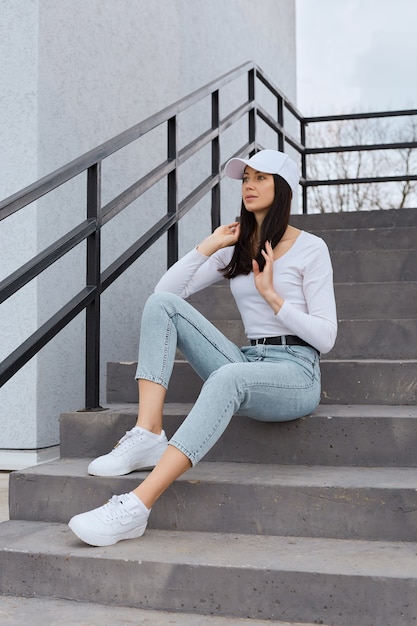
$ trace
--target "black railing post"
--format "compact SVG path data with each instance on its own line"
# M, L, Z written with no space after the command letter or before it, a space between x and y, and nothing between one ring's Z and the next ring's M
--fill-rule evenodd
M176 115L167 121L167 157L169 161L175 160L175 168L168 174L167 181L167 214L178 214L177 164L178 166L177 155L177 128ZM167 267L173 265L178 259L178 220L167 230Z
M101 220L100 215L101 193L101 163L99 162L88 168L87 174L87 220L95 220L96 226L94 231L87 239L87 257L86 278L87 286L95 286L95 298L86 306L86 322L85 387L85 410L101 410L100 403L100 300L101 288L100 284L101 262Z
M256 112L255 105L256 107L255 98L255 80L256 76L255 69L251 69L248 73L248 101L253 103L253 108L249 111L248 118L248 138L249 144L254 146L253 150L251 150L251 155L256 152Z
M218 129L218 135L212 140L211 145L212 175L219 177L217 184L213 188L211 194L211 223L213 232L220 224L221 218L220 214L220 169L221 165L220 150L220 119L219 96L219 91L217 90L212 93L211 101L212 113L212 129Z
M304 119L300 120L300 141L303 147L303 151L301 154L301 174L303 181L307 181L307 157L305 147L306 149L306 123ZM302 186L302 210L303 214L308 214L308 191L307 187L304 183Z
M280 95L277 98L277 120L279 125L284 129L284 114L283 99ZM282 152L284 151L284 135L282 131L278 131L278 150Z

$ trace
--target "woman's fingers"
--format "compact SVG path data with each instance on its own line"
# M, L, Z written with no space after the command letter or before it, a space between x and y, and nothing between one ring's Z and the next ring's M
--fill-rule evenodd
M269 262L267 261L273 262L274 258L273 257L273 249L271 244L268 240L265 243L265 250L263 249L262 248L261 252L266 261Z

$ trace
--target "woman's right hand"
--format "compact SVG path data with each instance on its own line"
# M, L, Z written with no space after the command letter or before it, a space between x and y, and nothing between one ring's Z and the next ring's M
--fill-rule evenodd
M219 249L234 245L237 243L240 233L240 226L239 222L234 222L227 225L222 225L215 229L212 234L202 241L197 247L198 251L205 256L210 256Z

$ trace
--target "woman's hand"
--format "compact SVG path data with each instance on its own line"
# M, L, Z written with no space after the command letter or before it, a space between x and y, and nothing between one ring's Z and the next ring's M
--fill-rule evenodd
M254 276L255 285L259 292L265 300L273 309L275 314L278 313L284 302L284 299L275 292L273 284L273 271L274 255L271 243L268 240L265 245L265 250L260 250L265 260L265 265L263 271L260 272L259 265L255 259L252 260L252 265Z
M240 232L240 226L239 222L234 222L230 224L220 226L214 230L212 234L202 241L197 247L200 253L206 256L210 256L219 249L235 245L238 240Z

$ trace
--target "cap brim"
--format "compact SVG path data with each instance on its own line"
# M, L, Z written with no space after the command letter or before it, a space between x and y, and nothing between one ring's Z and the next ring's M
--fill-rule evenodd
M242 179L244 172L245 168L248 164L248 161L243 159L237 158L233 158L228 161L225 167L225 175L230 178L235 179Z
M278 151L266 150L258 152L249 159L245 159L236 157L232 158L225 164L224 175L232 179L243 179L246 167L251 167L257 171L280 176L291 188L293 195L297 192L299 181L299 175L296 163L287 155Z
M247 160L236 157L227 162L224 172L227 177L234 179L242 179L244 174L245 169L247 166L256 168L256 165L251 162L251 159ZM277 172L269 167L264 167L258 171L272 174Z

